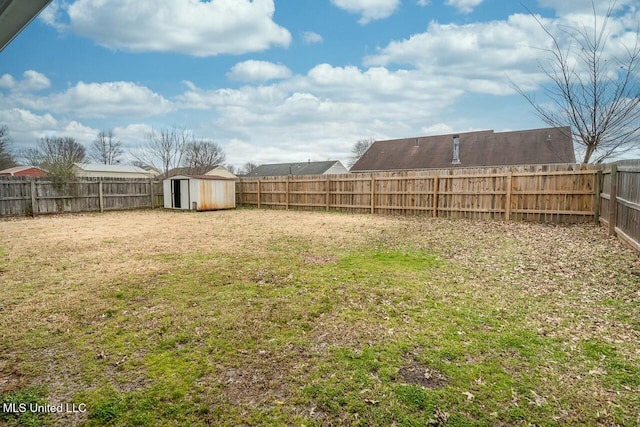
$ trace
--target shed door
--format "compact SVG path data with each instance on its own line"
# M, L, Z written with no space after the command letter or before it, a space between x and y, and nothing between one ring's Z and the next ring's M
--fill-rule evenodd
M173 180L171 181L172 185L172 204L173 208L176 208L180 209L181 207L181 193L180 184L181 180Z

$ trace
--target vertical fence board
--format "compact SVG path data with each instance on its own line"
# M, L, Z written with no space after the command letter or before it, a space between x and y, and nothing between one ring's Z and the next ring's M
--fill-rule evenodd
M523 220L564 223L571 223L593 221L596 217L596 181L597 167L593 165L537 165L529 166L381 172L325 176L241 178L238 205L278 208L340 210L350 212L360 212L413 215L418 214L456 218ZM255 192L248 189L257 187L258 201L253 197ZM601 202L600 212L606 209Z
M103 180L92 178L65 182L54 182L46 178L14 177L0 177L0 216L21 216L32 214L72 213L110 210L147 208L163 204L162 182L157 181L122 179L113 179Z

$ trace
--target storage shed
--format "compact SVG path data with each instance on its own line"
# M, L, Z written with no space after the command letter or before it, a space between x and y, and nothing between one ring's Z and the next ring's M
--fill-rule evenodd
M163 180L164 200L164 207L170 209L174 209L204 211L235 208L235 179L217 176L201 175L196 176L178 175Z

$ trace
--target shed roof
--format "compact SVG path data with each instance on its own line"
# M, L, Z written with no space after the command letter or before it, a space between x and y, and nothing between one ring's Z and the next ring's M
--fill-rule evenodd
M179 179L198 179L202 180L223 181L235 181L237 178L225 177L217 175L175 175L164 179L173 179L171 180Z
M297 175L320 175L324 173L337 163L340 161L335 160L325 161L293 163L265 164L259 166L251 172L245 175L249 177L254 176L274 176Z
M351 168L351 172L364 171L410 169L496 166L531 164L576 163L570 128L548 128L495 133L491 130L433 136L380 141L376 141ZM459 164L453 164L453 135L459 135Z

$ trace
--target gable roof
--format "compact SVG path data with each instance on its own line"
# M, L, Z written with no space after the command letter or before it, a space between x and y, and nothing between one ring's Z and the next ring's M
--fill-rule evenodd
M236 178L220 176L218 175L176 175L165 178L164 180L171 180L194 179L201 180L216 181L235 181Z
M208 175L222 177L237 179L237 176L231 172L226 168L223 166L219 165L206 172L204 175Z
M342 165L340 161L331 161L306 162L296 163L263 164L244 176L248 177L255 176L276 176L299 175L320 175L325 173L332 167L337 164Z
M9 169L0 170L0 175L8 175L12 176L18 173L29 170L33 169L39 171L43 173L47 172L38 167L34 166L15 166L17 167L7 168Z
M75 166L87 172L98 172L121 173L139 173L148 175L154 173L136 166L128 165L109 165L101 164L79 163L75 163Z
M172 177L179 175L187 176L206 175L212 175L225 176L231 178L236 178L236 176L220 165L214 167L208 166L202 166L193 168L191 167L179 167L171 169L166 174L162 174L162 178Z
M465 167L499 166L533 164L576 163L570 128L565 128L549 128L495 133L493 130L403 139L376 141L351 168L352 172L363 171ZM453 164L453 135L459 135L459 164Z

